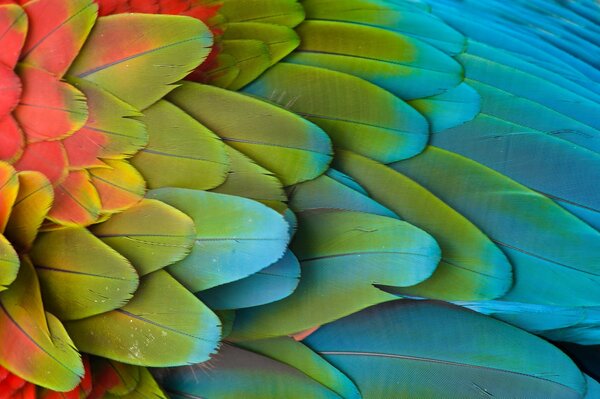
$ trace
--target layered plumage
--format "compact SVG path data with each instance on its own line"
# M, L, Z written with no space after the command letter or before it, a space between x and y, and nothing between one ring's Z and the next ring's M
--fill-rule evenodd
M224 0L97 1L102 17L96 19L96 4L83 1L81 14L67 7L79 2L38 0L0 7L0 21L10 28L0 39L11 50L0 61L0 87L11 93L0 102L0 112L22 135L3 127L1 203L0 302L2 306L0 363L8 372L0 386L10 396L36 394L23 380L73 396L270 397L308 398L501 397L594 398L598 391L593 351L585 357L579 345L598 345L600 234L597 229L598 123L596 4L518 1L513 4L443 1ZM26 84L34 73L51 75L53 84L73 96L80 112L64 105L68 117L28 114L27 96L53 102L44 84ZM40 146L44 162L28 167L26 154ZM81 386L74 388L84 372L77 350L92 355ZM583 373L559 348L534 335L558 342L591 377ZM35 12L55 4L66 18ZM52 33L31 50L27 33L33 36ZM31 351L25 359L6 349L16 345ZM154 372L160 387L145 367L177 367ZM59 18L68 22L51 29Z

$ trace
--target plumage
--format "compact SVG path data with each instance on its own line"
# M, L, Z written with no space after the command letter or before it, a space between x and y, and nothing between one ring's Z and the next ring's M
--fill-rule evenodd
M196 398L478 398L483 397L592 398L598 395L597 347L600 343L600 324L597 288L600 243L597 190L600 30L597 4L590 0L473 1L439 0L0 0L0 397L7 399Z

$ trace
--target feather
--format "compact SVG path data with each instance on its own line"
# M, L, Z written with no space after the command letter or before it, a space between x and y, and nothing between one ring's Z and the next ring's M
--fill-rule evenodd
M90 169L91 182L98 193L102 205L101 212L106 213L114 213L122 211L129 208L139 202L142 198L146 189L144 179L138 171L128 162L123 160L103 160L108 167L100 168Z
M169 95L169 99L220 137L225 143L249 157L263 167L273 172L284 185L289 185L315 178L325 171L331 159L331 144L326 134L317 126L286 110L253 98L210 86L187 83ZM235 112L235 119L229 116Z
M14 4L5 4L0 9L0 31L4 33L0 37L0 46L3 50L0 56L0 64L12 70L16 65L19 59L23 45L24 45L28 29L28 19L27 15L22 8Z
M22 156L25 145L25 141L21 130L12 115L6 115L4 118L0 117L0 129L3 133L0 137L0 161L5 161L12 163ZM0 92L4 89L0 88Z
M228 22L256 22L287 26L288 27L294 27L304 20L304 8L295 0L224 0L218 13L223 15Z
M592 182L600 181L600 155L594 152L563 140L558 136L517 125L485 115L479 115L473 121L458 127L433 134L431 144L456 153L482 164L558 202L570 211L589 223L600 227L600 222L593 222L600 217L600 194Z
M9 241L4 236L0 234L0 292L5 290L16 280L20 264L19 257Z
M0 232L4 232L10 217L11 213L19 192L20 182L16 171L12 166L0 161Z
M20 99L20 103L13 113L28 141L35 142L46 140L54 140L66 137L83 127L88 117L88 109L83 93L67 83L61 81L49 72L25 64L21 64L16 68L23 85L23 91Z
M184 259L166 268L170 273L192 292L196 292L241 279L261 270L275 262L283 256L289 239L286 222L279 214L263 205L247 199L221 194L183 189L164 188L150 191L147 198L157 199L179 209L193 219L196 227L196 237L191 253Z
M138 273L142 276L172 264L186 257L191 251L195 234L195 228L192 220L182 212L170 206L155 200L145 199L136 205L118 214L114 215L106 221L91 227L92 233L116 251L126 257L133 265Z
M329 176L349 178L340 172L330 169L326 174L307 182L291 187L289 191L289 199L290 207L297 212L314 209L340 209L373 214L395 218L398 218L396 214L377 202L361 191L363 187L356 189L354 186L350 187Z
M148 143L148 134L143 123L136 119L142 114L132 106L124 102L91 82L71 77L68 81L84 93L89 111L89 117L84 127L62 141L69 160L70 167L76 169L106 166L98 159L123 159L136 153Z
M33 267L27 258L23 258L18 277L9 290L0 293L0 343L0 365L15 374L35 384L51 389L62 391L68 391L76 386L83 374L84 369L79 355L60 321L52 314L44 312L38 281Z
M212 309L238 309L258 306L278 301L291 295L298 285L300 277L300 266L298 260L289 249L282 258L266 268L240 280L199 292L196 296Z
M204 190L212 189L222 184L225 180L229 162L226 151L225 146L215 134L174 105L168 102L161 100L146 110L142 119L148 128L150 140L147 147L134 156L132 163L144 177L150 189L165 187L174 187Z
M294 30L286 26L266 23L252 22L232 22L227 24L227 28L223 35L223 40L241 40L248 39L261 41L268 47L270 59L270 65L274 65L286 56L300 44L300 39Z
M364 79L406 100L437 95L459 84L463 78L462 67L454 59L433 47L419 40L394 32L379 28L351 23L309 20L299 26L296 30L300 36L300 46L285 62L289 62L325 68L347 73Z
M97 5L91 0L72 0L67 2L60 0L37 0L39 1L25 3L24 8L30 21L26 41L21 54L21 62L42 69L58 77L62 77L78 54L96 21L97 11Z
M242 40L224 40L221 42L222 52L231 58L232 63L228 65L228 68L235 68L237 72L236 76L228 83L226 87L231 90L238 90L257 78L260 75L269 67L271 66L270 53L268 46L263 42L259 40L251 40L246 39Z
M277 338L255 341L246 341L235 344L239 347L270 358L288 365L297 369L317 381L342 397L348 399L357 399L361 398L357 388L352 381L303 344L288 337Z
M175 16L138 14L120 14L99 19L80 53L70 69L69 74L95 83L135 107L143 110L161 98L175 87L173 83L181 79L206 58L212 43L212 34L206 26L197 20Z
M206 364L165 370L164 375L158 378L169 397L174 399L195 398L224 398L269 399L283 398L298 399L302 398L321 399L343 399L340 395L299 370L282 362L249 351L225 344L217 355ZM343 376L338 374L340 384L349 380Z
M60 141L42 141L44 142L28 143L26 146L22 155L14 165L15 169L22 171L35 171L44 175L53 185L64 181L68 173L68 159L64 147Z
M226 150L229 160L229 170L225 182L220 186L212 190L213 192L238 196L255 200L267 204L280 204L287 199L281 182L269 171L259 165L232 147L226 146Z
M462 125L470 121L479 114L481 105L481 98L477 91L465 83L462 83L457 86L441 94L426 98L422 98L410 101L409 104L422 114L428 121L430 125L430 131L434 133Z
M568 306L591 306L600 304L600 296L597 291L600 262L600 233L574 217L549 199L528 189L509 179L475 162L436 147L429 147L418 159L392 164L392 168L414 179L469 219L499 246L514 266L515 284L504 298L509 301Z
M86 170L69 172L64 181L55 186L54 201L53 206L48 215L48 219L61 225L76 226L88 225L95 222L100 214L102 206L98 192L92 183L89 174Z
M349 152L337 152L335 166L355 179L365 188L374 199L398 214L401 218L423 229L433 236L440 245L442 252L442 260L432 277L417 286L391 290L402 295L416 296L448 300L472 300L495 299L505 294L512 285L512 268L506 257L489 238L467 219L417 182L407 176L375 162Z
M157 367L168 367L203 362L215 351L220 338L219 320L212 312L166 272L159 270L140 278L140 285L133 298L123 308L80 320L67 322L65 326L79 349L85 352L130 364ZM165 301L165 292L169 292L169 302Z
M462 35L442 21L425 10L414 7L407 2L392 2L381 0L347 0L343 2L332 0L304 0L302 3L306 11L308 20L321 20L351 22L378 27L402 33L411 36L428 43L451 55L463 52L465 39Z
M80 319L119 308L127 302L138 287L138 276L130 262L83 228L70 228L40 234L31 251L30 255L40 281L45 307L62 320Z
M271 304L237 311L234 328L230 338L234 340L258 339L296 333L320 324L327 323L375 304L395 299L395 297L378 289L373 285L411 286L429 278L434 271L440 259L440 250L431 236L405 222L382 216L349 211L322 210L299 213L299 228L291 247L301 263L301 279L298 287L291 296Z
M513 327L470 311L442 303L404 300L376 306L321 328L307 338L304 342L355 382L364 398L424 398L527 397L562 398L580 398L586 391L585 381L581 373L568 357L550 344Z
M372 84L350 75L321 68L285 63L280 63L270 69L257 80L245 88L244 92L273 101L295 112L320 126L331 138L336 147L352 150L382 162L390 162L414 156L422 150L428 139L428 128L426 120L416 111L400 99Z
M41 174L37 172L21 172L17 174L19 181L19 191L15 201L4 233L13 245L21 251L29 251L48 212L52 204L54 195L52 187L49 181ZM4 199L6 194L3 194Z

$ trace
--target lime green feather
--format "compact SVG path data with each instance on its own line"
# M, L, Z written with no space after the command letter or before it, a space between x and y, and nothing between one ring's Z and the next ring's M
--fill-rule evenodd
M414 156L424 148L428 139L428 124L420 114L403 101L381 88L354 76L343 73L315 67L285 63L279 63L270 69L258 79L244 89L245 92L273 101L295 112L320 126L328 133L336 147L349 149L382 162L390 162Z
M157 101L174 88L172 84L183 78L206 58L212 44L212 34L206 25L195 19L169 15L133 14L118 14L99 19L81 51L71 67L69 74L95 83L130 104L142 110Z
M169 95L170 100L219 136L227 144L251 158L265 168L271 171L286 185L294 184L303 181L313 179L325 171L331 159L331 144L328 137L319 127L288 111L252 97L210 86L190 83L186 83Z
M205 190L217 187L223 183L228 169L228 161L225 146L217 136L180 109L167 101L160 101L144 111L142 120L148 128L150 139L147 146L132 158L132 163L144 177L150 189L165 187L175 187Z
M269 47L263 42L259 40L242 39L238 40L223 40L221 43L221 51L231 57L234 63L227 65L228 68L234 68L238 71L235 77L226 87L231 90L238 90L257 78L261 74L271 65L271 61Z
M216 349L220 338L220 327L218 318L192 294L162 269L141 278L139 287L131 301L120 309L84 319L66 323L66 327L77 346L81 351L130 364L157 367L165 367L190 364L206 361Z
M45 313L37 277L33 267L27 258L23 258L17 279L11 286L11 289L0 293L0 336L8 337L9 341L0 346L0 365L12 373L33 383L53 390L66 391L73 389L79 382L84 373L84 369L79 354L75 349L73 342L58 319L50 313Z
M193 222L187 215L172 207L156 200L144 199L143 201L121 213L114 215L106 222L91 227L91 231L106 244L127 258L142 276L172 264L186 257L189 253L193 245L195 234L195 227Z
M269 50L270 60L270 64L273 65L281 60L297 47L300 43L300 39L294 30L286 26L266 23L252 22L232 22L227 24L227 28L223 35L224 40L257 40L266 44Z
M123 306L131 297L138 286L138 275L128 260L83 228L68 228L40 234L33 246L30 255L39 277L43 295L45 308L55 314L62 320L80 319L112 310Z
M394 32L379 28L351 23L312 20L308 20L296 28L301 40L300 47L285 61L301 64L321 67L351 74L360 77L377 85L406 100L437 95L459 84L463 78L462 67L454 59L433 47L416 39Z

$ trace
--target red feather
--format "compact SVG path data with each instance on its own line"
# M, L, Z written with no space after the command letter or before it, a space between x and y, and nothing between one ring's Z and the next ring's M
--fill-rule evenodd
M9 115L0 120L0 139L0 160L11 162L16 161L21 154L24 146L24 139L21 131L18 125L12 116Z
M37 66L60 77L67 71L83 45L96 19L97 7L92 0L38 0L24 5L30 22L29 32L20 59L28 64Z
M26 147L21 157L14 165L17 170L22 171L31 170L40 172L46 176L54 185L61 181L66 177L67 169L67 159L65 151L61 143L57 141L49 141L30 144Z
M22 89L20 80L12 70L0 63L0 119L4 118L11 113L18 103L20 98Z
M0 64L3 64L12 70L18 61L25 39L27 32L27 17L22 8L14 5L0 6L0 32L4 32L0 37L0 60Z
M83 94L69 84L61 81L53 75L43 70L29 66L22 66L17 69L22 80L23 88L20 105L15 109L14 114L29 142L45 140L52 140L66 137L81 128L87 120L87 107Z

